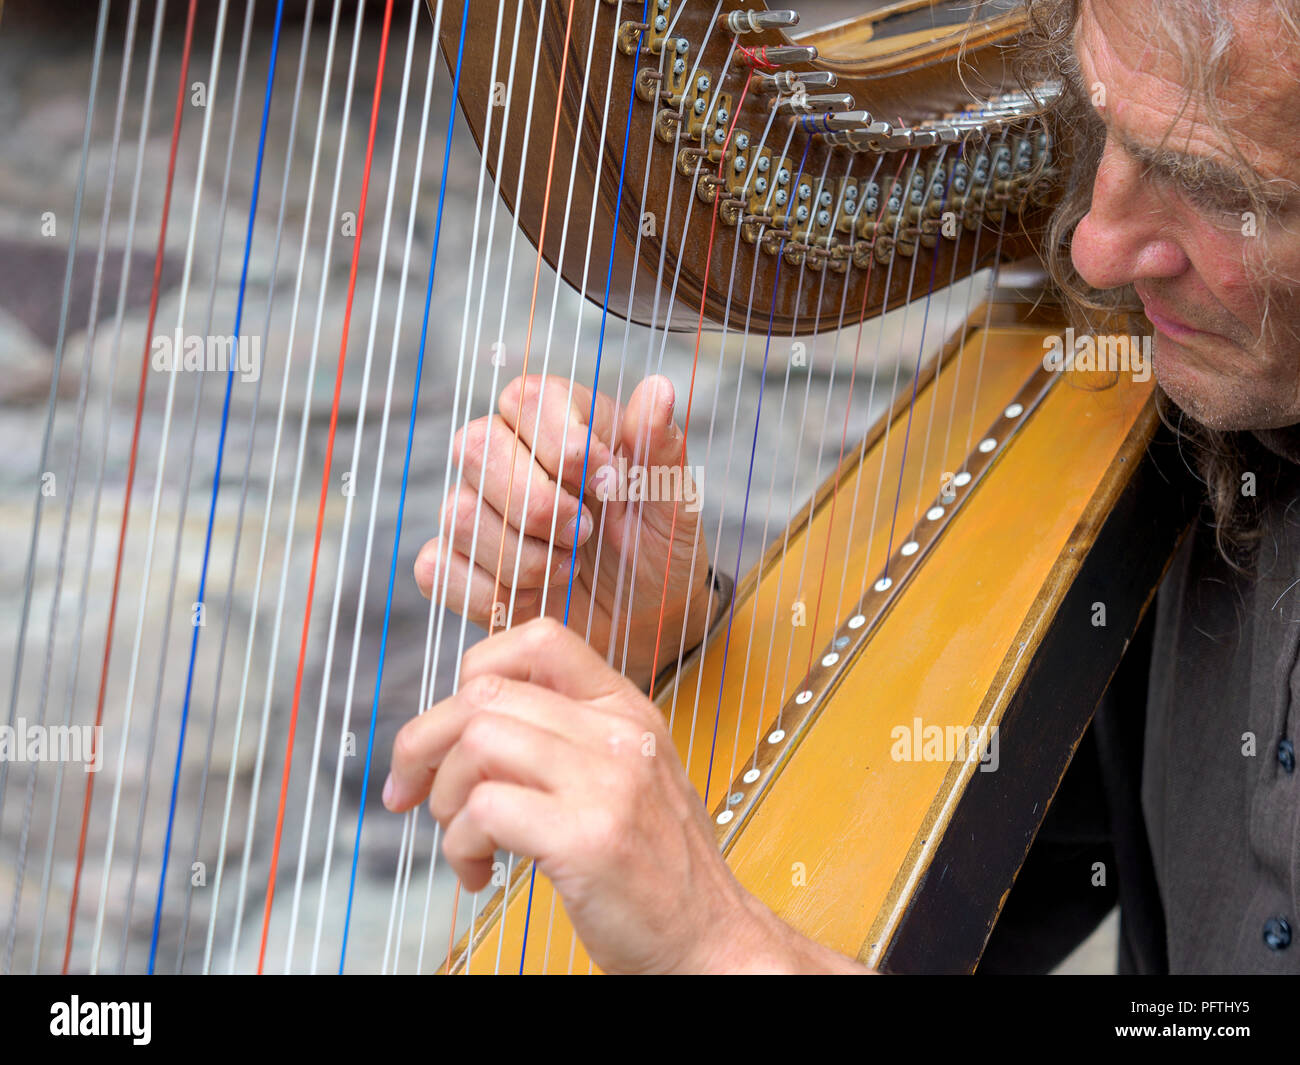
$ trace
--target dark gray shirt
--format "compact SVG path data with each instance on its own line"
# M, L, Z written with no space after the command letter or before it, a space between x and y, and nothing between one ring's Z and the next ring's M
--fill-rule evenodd
M1212 528L1198 520L1179 551L1159 595L1148 701L1141 798L1165 920L1170 971L1300 973L1300 782L1293 747L1300 724L1300 452L1295 432L1255 434L1268 448L1257 475L1263 534L1253 574L1236 573L1217 552Z

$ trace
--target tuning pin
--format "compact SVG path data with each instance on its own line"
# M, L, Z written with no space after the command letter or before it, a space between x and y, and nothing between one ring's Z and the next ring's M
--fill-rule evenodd
M733 11L722 20L727 29L734 34L755 33L770 29L794 27L799 21L798 13L790 10L760 11L745 11Z
M848 94L826 94L812 95L799 93L779 99L773 106L778 114L818 114L849 111L854 105L854 98Z
M763 92L795 93L816 88L834 88L838 81L837 75L830 71L795 72L791 71L780 71L770 75L763 75L758 87Z
M753 49L738 48L741 57L752 65L762 68L774 68L810 62L817 58L817 49L811 46L790 45L784 46L761 47Z
M822 114L814 116L804 116L798 119L805 130L815 133L830 133L858 129L872 124L873 118L869 112L859 110Z

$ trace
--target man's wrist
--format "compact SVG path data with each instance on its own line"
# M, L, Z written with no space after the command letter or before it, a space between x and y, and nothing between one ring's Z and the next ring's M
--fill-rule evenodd
M683 620L688 629L685 641L679 638L678 643L681 648L679 652L667 651L656 669L653 665L648 671L646 679L641 685L642 689L660 690L665 682L678 667L680 662L695 651L705 640L709 632L730 606L734 592L734 582L727 574L718 572L709 564L700 587L705 592L703 605L694 609L688 609Z
M713 934L702 942L692 962L694 972L721 975L867 974L871 972L855 960L803 936L784 922L767 906L736 884L737 894L727 908L729 912L709 923Z

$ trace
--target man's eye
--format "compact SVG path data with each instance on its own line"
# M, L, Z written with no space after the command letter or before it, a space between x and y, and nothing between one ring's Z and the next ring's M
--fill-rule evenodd
M1215 188L1187 186L1180 186L1180 193L1187 202L1205 212L1226 215L1239 215L1243 212L1251 209L1250 198L1242 194Z

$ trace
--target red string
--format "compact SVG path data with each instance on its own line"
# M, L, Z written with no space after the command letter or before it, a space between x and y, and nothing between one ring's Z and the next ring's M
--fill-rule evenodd
M755 50L736 44L736 48L748 61L753 66L767 72L773 72L779 69L777 65L766 59L767 47L763 46Z
M186 108L187 76L198 0L190 0L181 63L159 236L156 250L148 321L145 337L124 499L99 685L90 761L95 762L99 734L101 730L124 554L124 548L138 456L143 409L147 385L151 345L159 298L166 237L182 118ZM95 774L87 774L62 970L64 974L68 972L76 922L80 882L84 861Z
M274 895L297 722L299 712L313 600L330 478L351 318L361 249L366 208L392 12L393 0L387 0L381 37L351 266L324 464L300 646L279 799L258 960L257 973L263 972ZM322 678L322 684L328 684L328 678Z

